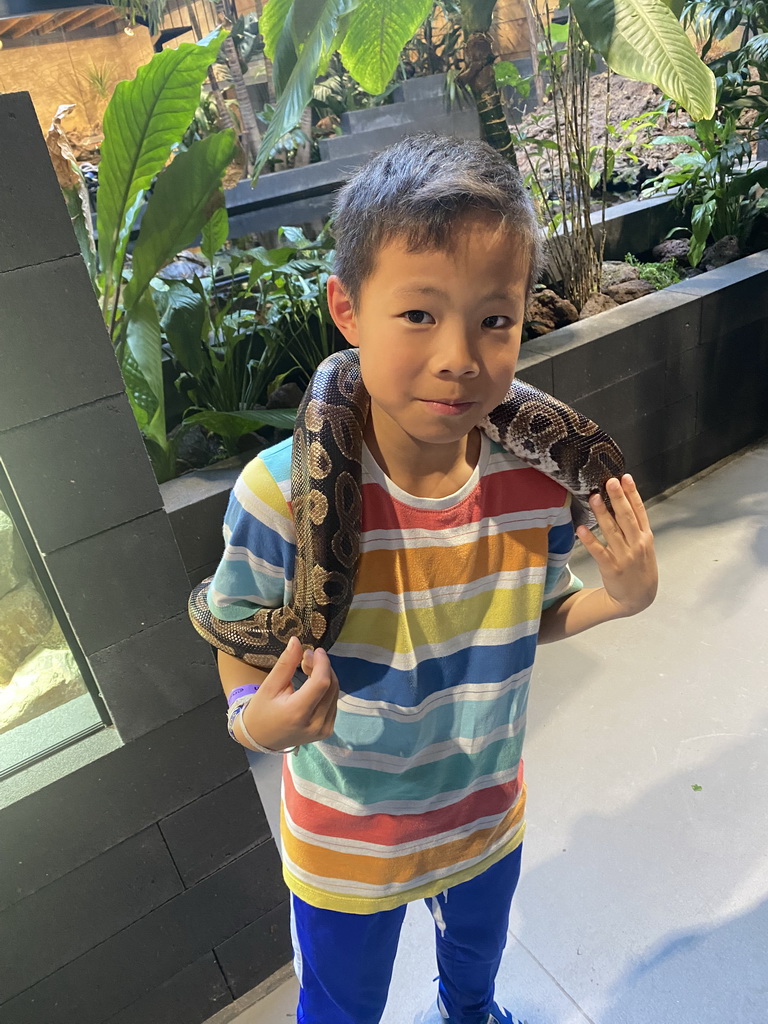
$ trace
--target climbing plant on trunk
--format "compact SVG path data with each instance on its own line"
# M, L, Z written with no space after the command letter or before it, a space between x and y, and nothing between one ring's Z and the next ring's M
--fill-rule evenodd
M493 68L496 58L490 33L496 0L461 0L459 6L465 40L465 68L458 77L458 81L470 89L475 99L484 137L494 148L516 164L515 150Z

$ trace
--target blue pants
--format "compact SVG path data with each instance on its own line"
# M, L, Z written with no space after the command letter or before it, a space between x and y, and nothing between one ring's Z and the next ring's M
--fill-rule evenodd
M387 998L397 947L406 907L364 915L317 909L293 895L291 920L296 972L301 986L296 1024L379 1024ZM452 1024L485 1024L493 1003L494 983L506 941L510 905L520 874L521 846L478 876L425 901L435 920L436 948L439 977L439 995Z

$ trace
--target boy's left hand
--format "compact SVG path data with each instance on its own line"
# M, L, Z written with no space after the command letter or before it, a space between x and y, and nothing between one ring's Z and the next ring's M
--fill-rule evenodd
M619 480L613 477L607 482L606 489L613 507L613 515L598 494L591 497L590 504L606 543L601 543L586 526L581 526L575 531L598 566L606 593L615 606L617 615L628 616L641 611L652 603L657 592L658 574L652 534L646 510L632 478L628 473Z

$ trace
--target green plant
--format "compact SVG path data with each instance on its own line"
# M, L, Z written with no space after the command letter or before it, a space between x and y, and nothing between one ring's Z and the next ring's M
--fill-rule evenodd
M656 144L685 143L691 151L675 157L668 168L647 184L646 190L653 194L664 193L675 190L675 201L690 215L691 241L689 260L693 267L699 263L711 235L716 240L728 236L735 236L742 247L747 240L757 217L768 208L768 200L763 193L768 184L768 167L750 167L752 152L749 142L738 129L735 116L731 113L723 120L714 119L695 122L695 135L660 136L653 140Z
M682 279L674 261L658 262L641 262L632 254L627 253L624 262L637 268L639 277L651 284L658 290L680 282Z
M391 78L402 51L432 9L432 0L269 0L260 23L267 53L273 61L275 86L278 102L255 169L263 165L273 144L297 123L310 100L314 81L325 68L332 53L338 50L345 68L366 91L374 95L381 92ZM702 63L666 0L575 0L571 7L585 39L619 73L658 85L696 117L712 117L716 87L711 72ZM495 58L489 36L496 0L457 0L465 43L465 66L459 82L472 90L487 140L511 159L515 157L492 66Z
M94 92L102 101L106 101L110 96L112 84L116 76L116 69L114 65L104 60L103 65L99 66L92 62L81 74L81 76Z
M740 130L752 141L765 136L765 124L768 119L768 3L763 0L686 0L682 21L694 30L702 45L702 53L705 58L716 40L722 41L741 28L740 46L711 61L710 66L716 81L716 116L722 121L730 114L737 118Z
M274 390L289 378L305 387L319 362L343 345L328 313L325 288L333 254L327 235L311 243L298 228L282 228L277 249L216 249L226 230L222 223L218 236L204 238L203 249L212 268L211 274L184 280L155 284L161 325L177 368L176 389L185 396L186 410L182 426L199 425L222 438L224 454L235 454L240 438L266 424L287 430L292 427L296 409L262 409ZM226 288L216 283L217 272L228 280Z
M131 27L135 27L138 22L147 26L150 35L157 35L164 19L167 4L167 0L110 0L113 6L118 9Z

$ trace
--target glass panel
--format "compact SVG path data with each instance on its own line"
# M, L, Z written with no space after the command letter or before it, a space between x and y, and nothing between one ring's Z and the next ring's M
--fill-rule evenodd
M86 685L78 663L85 664L80 651L77 660L56 616L6 503L0 494L0 777L10 774L104 725Z

